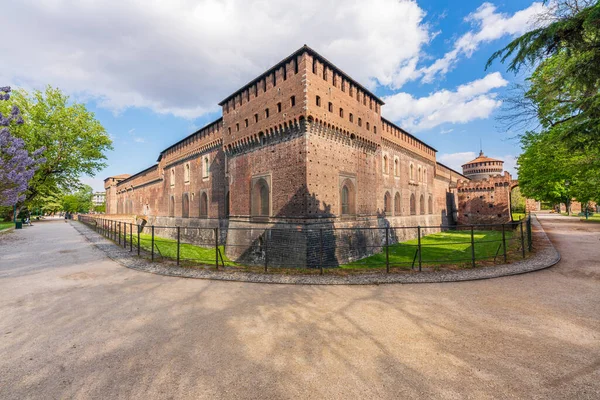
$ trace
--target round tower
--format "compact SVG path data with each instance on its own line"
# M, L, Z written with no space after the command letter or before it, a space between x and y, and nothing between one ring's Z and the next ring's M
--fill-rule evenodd
M463 175L473 180L480 180L498 175L502 175L504 169L502 160L493 159L485 156L482 150L480 151L479 156L475 159L463 165L462 164Z

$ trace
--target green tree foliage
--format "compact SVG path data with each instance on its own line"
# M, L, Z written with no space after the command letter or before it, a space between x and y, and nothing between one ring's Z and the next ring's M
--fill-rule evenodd
M521 137L523 153L518 159L520 188L525 196L548 202L560 202L568 204L572 198L582 202L600 199L599 177L600 173L600 3L570 0L555 2L555 12L553 21L545 26L533 30L516 39L503 49L495 53L488 62L488 66L496 59L507 60L512 57L508 65L509 70L516 72L525 66L534 70L528 80L528 88L523 94L523 100L512 102L512 111L518 111L520 105L523 113L533 110L540 125L538 131L525 133Z
M93 114L82 104L70 102L68 97L58 89L49 86L43 91L35 91L30 94L23 90L14 91L10 102L1 102L6 104L0 104L0 111L5 112L15 103L20 109L25 123L14 128L13 135L24 140L29 151L44 147L45 162L41 164L30 182L22 204L28 205L37 200L64 191L68 192L80 186L79 176L84 175L92 176L105 166L105 152L113 147L111 140L103 127Z
M520 189L521 188L517 187L512 190L511 195L511 211L514 212L525 212L526 208L526 200L521 193Z
M64 195L62 199L62 209L67 212L76 213L87 213L95 208L92 201L93 195L93 190L89 185L84 185L78 191Z

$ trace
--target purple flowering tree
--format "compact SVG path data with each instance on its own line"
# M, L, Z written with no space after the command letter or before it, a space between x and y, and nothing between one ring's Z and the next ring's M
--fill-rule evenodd
M25 148L25 143L22 139L12 136L9 130L10 124L23 124L23 119L17 106L13 105L12 109L8 115L3 115L0 111L0 206L13 206L23 199L23 194L26 190L29 182L33 176L37 167L40 162L44 162L44 159L40 157L45 148L40 148L30 155ZM9 100L11 87L0 87L0 100L4 101Z

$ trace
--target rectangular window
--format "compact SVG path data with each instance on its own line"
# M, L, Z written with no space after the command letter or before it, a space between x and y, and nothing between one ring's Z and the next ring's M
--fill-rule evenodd
M277 104L277 111L279 114L282 110L282 103L280 102L278 103Z
M298 72L298 62L296 58L293 60L294 66L294 73L297 74Z
M250 90L249 88L246 92L247 102L251 101L250 100Z
M228 134L231 135L231 127L228 127Z
M236 123L236 132L239 132L239 123Z
M256 98L258 95L258 84L255 84L254 89L255 89L254 92L255 92L254 95Z
M290 101L291 107L294 107L296 102L295 96L291 96Z
M339 115L342 119L344 116L344 112L343 108L340 108L339 111Z
M265 109L265 117L268 118L269 116L269 109L267 109L269 108Z
M315 57L313 60L313 74L316 74L317 72L317 61Z
M341 85L341 89L344 93L345 91L345 81L342 77Z
M334 103L330 102L328 104L328 110L329 112L333 112L333 104Z
M376 134L377 134L377 127L375 126L373 126L373 133Z
M350 122L354 122L353 114L351 112L349 115L349 120Z
M258 114L254 114L254 122L256 123L258 122L258 118L259 118Z
M320 96L316 96L316 105L320 107L321 105L321 100Z
M370 123L368 122L367 121L366 126L367 131L371 130L370 129Z
M328 76L327 75L327 68L324 64L323 71L323 79L326 80L327 80Z
M265 78L263 81L263 92L266 92L267 90L267 81Z
M358 121L358 126L361 127L362 125L362 120L359 116Z
M337 76L334 71L332 75L333 81L333 86L337 87Z
M287 80L287 64L283 66L283 79L284 81Z
M276 71L274 71L272 75L272 85L275 86L276 86Z
M249 126L249 122L248 119L245 119L245 127L248 127Z

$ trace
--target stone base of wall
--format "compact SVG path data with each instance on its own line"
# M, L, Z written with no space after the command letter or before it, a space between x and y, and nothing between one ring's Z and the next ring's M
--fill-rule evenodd
M273 267L292 267L317 268L322 265L327 268L334 267L363 258L381 251L386 243L386 229L389 236L388 243L391 244L416 238L418 233L417 226L422 226L421 233L423 235L440 231L442 216L426 215L402 217L373 216L348 219L317 219L296 223L281 221L230 220L227 236L226 253L230 259L249 265L265 265Z

